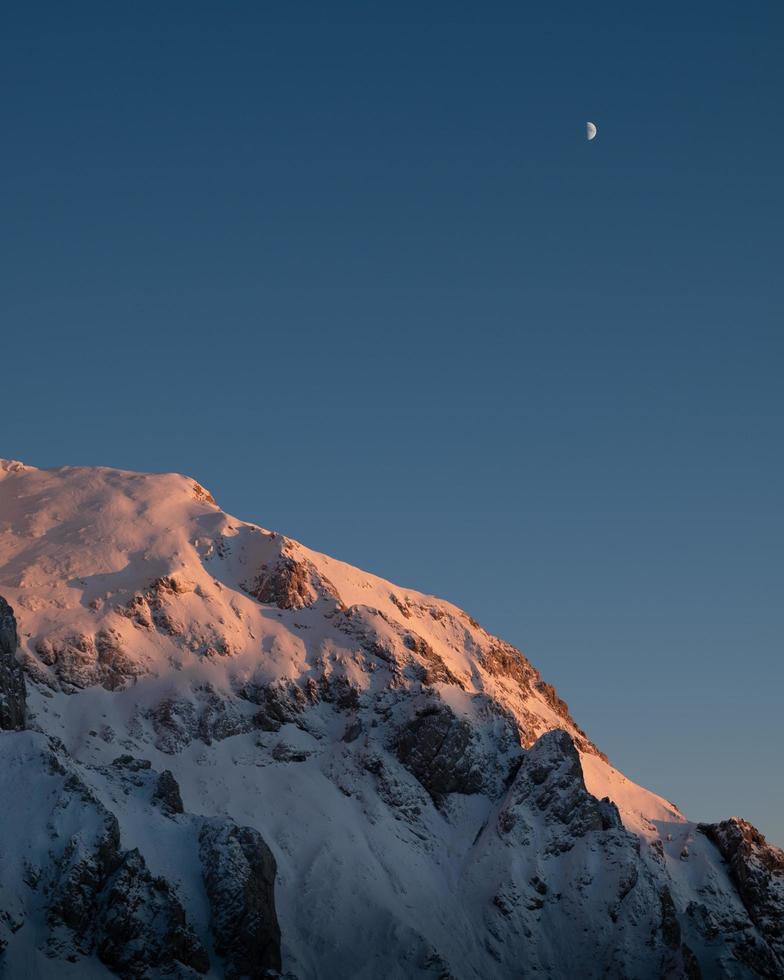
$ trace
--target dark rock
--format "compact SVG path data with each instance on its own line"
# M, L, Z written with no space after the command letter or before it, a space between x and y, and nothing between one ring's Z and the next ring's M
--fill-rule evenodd
M422 673L422 680L425 684L432 685L438 683L453 684L463 688L464 684L446 665L442 658L425 639L410 630L403 633L403 644L409 650L421 661Z
M209 745L215 740L220 740L252 730L255 724L236 699L222 697L206 685L194 690L193 698L165 698L157 705L146 712L156 734L155 747L168 754L176 754L196 739Z
M202 870L211 911L211 926L215 939L215 949L225 962L225 977L229 980L257 980L266 976L268 970L281 971L280 933L274 902L274 888L276 869L274 857L259 833L251 828L238 826L230 820L212 820L204 823L199 836Z
M96 947L100 959L121 977L135 978L149 976L151 971L171 967L176 961L203 974L209 969L208 955L187 922L184 909L171 886L164 878L152 877L139 850L131 850L125 854L119 867L105 886L100 898L96 929Z
M702 972L696 956L689 946L684 943L681 946L681 953L683 965L683 970L686 980L701 980L702 976Z
M515 681L526 690L530 689L533 682L538 677L538 673L519 650L508 644L499 643L482 652L481 665L490 674L507 677Z
M283 724L296 722L306 706L306 698L300 688L293 684L287 687L275 684L267 685L248 682L239 691L237 696L258 706L260 709L253 719L254 726L264 731L277 732Z
M540 895L546 895L548 891L548 887L545 881L535 874L530 880L530 883Z
M714 843L729 866L733 881L752 921L777 958L781 972L779 976L784 976L784 852L766 841L765 837L751 824L739 818L732 818L719 823L698 825L698 829Z
M457 792L469 794L480 792L483 786L483 776L472 751L473 729L467 721L457 718L450 708L441 704L432 704L413 717L397 732L394 742L394 747L399 759L420 782L436 802L440 802L446 794Z
M274 605L281 609L295 610L313 606L320 598L330 601L339 609L344 609L343 604L335 587L309 560L283 551L273 563L262 565L255 579L242 586L247 593L262 603Z
M183 813L184 809L179 786L174 776L170 770L164 770L158 777L152 795L152 802L160 807L163 813L169 816Z
M272 758L276 761L283 762L305 762L309 756L309 752L297 749L282 742L278 742L273 748L271 754Z
M26 688L23 670L16 658L18 643L17 627L12 607L0 596L0 730L23 730L26 726Z
M192 701L166 697L148 713L156 735L155 744L158 749L169 754L175 754L191 743L198 733L198 713Z
M95 636L83 633L70 633L49 635L38 637L35 642L35 651L39 661L52 669L61 688L67 692L99 684L109 690L116 690L125 686L129 679L144 673L145 668L123 650L119 633L112 629L104 628ZM27 667L35 675L32 664Z
M76 834L69 840L54 870L54 880L50 891L51 897L47 912L48 925L54 930L63 925L74 934L74 944L80 952L88 953L92 950L99 895L107 880L122 863L119 827L116 817L98 805L99 827L94 837Z
M199 710L196 736L208 746L213 741L217 741L250 731L254 726L252 719L241 710L235 700L225 698L213 690L208 685L198 692Z
M363 725L361 720L356 718L350 721L349 721L342 737L342 742L349 743L355 741L363 731Z
M402 600L394 593L390 593L389 599L407 620L412 616L410 605L410 601L408 599Z
M499 823L502 830L515 824L515 812L527 804L532 804L545 815L549 823L568 827L568 837L564 837L565 847L571 839L582 836L591 831L623 830L617 807L608 799L599 800L587 792L578 753L571 735L561 730L553 730L544 734L524 755L520 767L509 791L509 797L500 814Z
M248 593L260 602L275 605L283 609L300 609L312 605L317 597L311 586L308 566L302 562L298 562L288 556L281 556L271 568L263 566L254 583L247 588Z
M150 760L140 759L128 754L124 754L115 758L111 764L112 767L133 772L138 772L152 769Z
M571 720L568 705L563 699L558 696L554 687L550 684L541 680L537 680L535 684L536 689L541 693L546 701L561 717Z
M102 686L108 690L114 690L122 688L129 679L142 673L144 668L133 659L123 648L120 634L116 630L109 628L103 628L96 634L95 641L98 668L97 675Z
M662 936L665 945L672 949L678 948L681 942L681 928L676 914L675 907L669 888L665 887L660 894L661 916L661 925L660 925Z
M47 922L51 931L48 946L50 954L70 956L68 949L87 956L95 950L102 961L122 978L149 977L149 971L169 969L176 961L204 974L210 966L207 954L187 922L184 910L172 887L165 879L152 877L139 850L125 851L120 850L120 832L116 817L95 800L77 776L66 777L65 789L89 803L98 819L98 830L93 837L79 833L71 837L56 865L47 914Z

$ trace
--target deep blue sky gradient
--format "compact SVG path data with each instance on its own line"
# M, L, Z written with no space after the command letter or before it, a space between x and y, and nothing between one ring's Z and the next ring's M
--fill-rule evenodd
M780 2L431 3L8 2L0 12L0 453L37 465L90 464L188 472L209 487L226 509L409 586L445 595L523 649L569 702L577 719L625 772L705 820L741 813L784 844L783 715L784 263L784 9ZM585 142L585 119L597 121L599 137Z

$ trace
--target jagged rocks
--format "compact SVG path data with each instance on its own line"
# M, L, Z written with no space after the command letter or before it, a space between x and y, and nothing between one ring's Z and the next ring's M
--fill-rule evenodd
M457 718L449 707L435 703L423 708L398 731L394 741L394 748L399 759L420 782L437 803L450 793L457 792L470 794L480 792L483 785L482 772L472 752L473 728L466 720Z
M114 759L110 766L101 770L121 787L126 795L130 794L134 788L142 790L142 796L149 798L150 803L168 817L173 817L183 813L184 809L179 786L172 772L166 769L157 774L153 769L150 761L125 754Z
M510 789L507 800L499 814L499 829L503 835L509 833L531 806L542 813L553 829L552 838L548 846L551 851L565 851L571 849L576 839L591 831L616 830L621 831L622 826L617 807L607 799L598 800L586 790L578 752L570 735L563 730L554 730L544 734L524 755L519 769Z
M120 865L104 887L100 900L95 932L96 948L100 959L121 977L138 978L150 976L150 972L172 967L176 961L203 975L210 968L208 955L187 921L185 910L167 880L150 875L143 857L137 849L124 854Z
M172 640L179 650L206 657L216 657L231 656L235 651L230 638L220 626L225 621L220 617L217 623L195 621L191 618L185 621L187 606L180 601L189 593L196 591L201 599L205 598L203 591L177 575L165 575L154 580L143 591L135 593L126 603L113 606L114 613L125 618L140 630L156 633L159 637Z
M263 684L249 682L239 690L238 696L259 708L253 719L254 726L264 731L273 732L278 731L283 724L296 722L308 703L306 696L297 685ZM317 700L318 692L314 687L312 701Z
M110 821L108 832L89 847L78 836L71 839L60 868L48 914L48 922L52 932L49 944L50 953L69 956L68 947L86 956L94 950L102 962L123 978L148 977L151 970L170 968L177 962L202 973L207 971L209 962L206 952L189 925L182 905L165 879L152 876L138 850L120 853L117 826Z
M4 599L0 596L0 730L23 730L26 724L26 690L23 670L16 658L18 642L16 621L12 609Z
M107 627L98 631L95 638L95 645L101 685L109 690L115 690L125 685L129 679L139 675L143 672L143 668L124 649L121 636L116 630Z
M714 843L729 866L739 894L752 920L778 959L780 971L779 976L784 976L784 852L768 843L763 835L747 821L734 817L720 823L700 824L698 829Z
M519 650L508 644L497 643L492 645L481 654L481 666L490 674L511 679L525 689L530 689L533 682L538 676L537 672Z
M403 632L403 645L413 653L419 662L422 682L428 685L434 685L438 683L453 684L462 688L464 684L446 665L442 657L437 654L430 644L413 631L408 630Z
M674 903L669 888L663 888L660 894L661 918L660 930L664 944L671 949L677 949L681 942L681 928L677 917Z
M95 802L88 812L98 823L92 833L76 832L70 838L51 872L50 897L47 914L48 924L52 932L49 941L50 950L57 953L72 944L80 953L89 954L94 946L94 929L99 896L109 877L121 864L119 825L115 817ZM89 794L85 793L83 798L89 802ZM71 779L72 789L76 787Z
M554 687L550 684L541 680L537 680L534 686L558 715L566 719L570 719L568 703L558 696Z
M192 487L193 497L198 501L216 507L218 506L212 494L198 482L194 481Z
M69 948L83 955L96 952L101 961L122 978L148 977L151 970L170 968L177 962L204 974L209 966L207 954L187 922L184 909L167 881L151 875L139 850L121 851L118 825L113 815L105 814L105 830L91 841L78 833L71 838L57 867L47 919L51 930L49 954L70 957Z
M133 980L208 969L207 954L188 922L182 903L170 881L152 874L139 850L123 850L118 819L99 799L61 743L33 732L8 733L0 742L0 777L2 797L3 833L0 843L0 906L14 902L4 918L10 929L0 928L0 939L7 943L8 970L2 976L38 975L25 959L16 958L26 943L35 943L43 961L53 963L44 975L57 976L57 961L77 962L83 958L100 960L113 974ZM120 779L127 773L142 780L148 773L143 761L125 757L106 770ZM8 805L11 787L14 792L14 805ZM14 847L5 846L12 837Z
M211 911L211 923L216 952L225 960L225 976L230 980L256 980L281 969L280 934L274 902L274 888L276 869L274 857L259 833L251 828L238 826L231 821L218 819L205 822L199 836L201 864Z
M171 608L171 600L192 590L192 587L177 577L169 575L157 578L142 592L134 594L125 606L116 606L116 612L129 619L141 628L149 630L156 628L165 635L180 636L184 631L184 626L180 620L175 617Z
M39 637L35 642L35 652L39 661L47 667L51 668L61 689L67 692L99 684L108 690L121 689L130 679L144 673L144 667L124 651L119 633L111 628L103 628L94 636L84 633L58 633Z
M681 927L669 887L664 887L660 894L660 906L661 914L659 930L665 949L662 966L662 975L673 980L701 980L702 972L697 958L688 945L683 942Z
M174 776L170 770L163 770L157 778L151 799L154 804L158 805L162 812L168 816L172 816L183 813L184 809L179 786Z
M208 745L215 741L252 730L256 726L252 717L241 700L220 695L207 684L193 690L192 698L165 698L145 713L154 730L156 747L168 754L176 754L196 739Z
M311 605L315 602L317 595L311 584L309 570L305 563L295 561L292 557L283 555L272 567L263 566L254 582L246 587L248 593L260 602L275 605L282 609L299 609Z
M280 866L278 901L286 957L302 980L349 976L518 980L519 976L595 980L679 980L697 975L693 949L706 977L744 980L781 975L780 964L750 918L718 850L657 798L602 764L557 695L519 651L446 602L403 590L221 513L182 478L71 470L14 474L12 493L2 495L1 575L22 614L21 649L35 725L63 738L75 756L52 744L45 759L32 750L47 741L40 731L0 732L0 959L7 976L128 975L185 980L207 964L200 943L210 948L212 976L242 976L281 955L273 903L275 866L256 833L223 820L257 824ZM169 762L196 813L184 813L176 780L146 761L188 747ZM772 928L761 889L743 886L763 928ZM614 795L633 833L620 826L615 808L589 795L586 786ZM544 736L554 724L569 733Z
M336 588L315 566L311 561L297 552L295 547L281 538L279 542L280 552L274 561L264 562L253 579L244 583L242 587L247 593L261 603L273 605L286 610L297 610L314 606L320 599L329 601L332 608L341 610L345 608Z

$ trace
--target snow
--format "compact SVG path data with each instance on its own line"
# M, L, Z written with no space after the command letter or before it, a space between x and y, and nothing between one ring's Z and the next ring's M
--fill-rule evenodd
M278 861L277 908L282 931L284 965L301 979L330 976L357 978L437 976L442 953L459 980L520 975L515 955L526 929L543 933L527 964L545 976L553 962L579 962L592 933L618 938L608 914L626 866L637 861L631 837L617 836L606 858L593 836L576 840L570 853L546 855L553 838L552 818L545 811L527 810L528 831L513 848L498 839L506 782L522 755L516 725L526 746L551 729L565 729L576 742L587 793L614 801L626 829L641 842L640 890L658 910L658 889L665 880L681 910L710 882L718 904L743 915L716 850L671 803L632 782L607 762L538 688L484 667L486 654L500 643L450 602L395 585L223 512L194 480L175 474L146 475L104 468L37 469L3 460L0 464L0 592L15 608L35 732L1 735L0 798L21 800L2 815L2 836L45 861L48 831L35 811L50 789L40 774L19 796L17 773L26 766L32 775L48 735L60 738L92 793L119 819L123 848L139 847L152 871L176 884L199 936L209 946L209 916L197 855L198 818L225 815L260 832ZM472 746L486 782L483 793L451 794L439 807L391 751L396 729L435 699L472 726ZM154 809L144 789L120 782L110 763L124 752L150 761L154 773L170 768L179 783L186 813L172 820ZM300 715L271 732L253 726L259 706L240 695L245 685L277 683L319 688ZM284 557L304 568L310 605L285 610L250 596L255 581ZM16 975L68 976L72 966L40 957L44 922L40 908L9 946ZM94 639L111 630L130 667L108 690ZM0 911L8 894L25 893L13 851L0 849ZM198 721L224 711L231 727L203 738L188 712ZM168 742L154 716L165 701L175 705L177 722ZM633 956L639 930L630 912L619 954ZM567 943L556 894L564 899L580 929ZM538 874L548 878L549 898L540 910L529 882ZM81 976L108 974L90 958L77 964ZM139 596L151 618L147 624L127 612ZM510 919L499 911L509 893L520 907ZM356 691L356 701L341 708L337 694L346 688ZM357 738L344 742L349 721L359 725ZM430 684L415 679L430 668L438 677ZM418 653L409 644L411 635L425 642ZM656 859L657 842L662 840L663 864ZM638 919L649 928L642 904Z

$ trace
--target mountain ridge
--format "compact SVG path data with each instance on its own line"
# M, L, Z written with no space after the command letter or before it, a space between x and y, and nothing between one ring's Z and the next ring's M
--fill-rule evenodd
M2 737L2 748L38 732L116 821L123 847L137 848L132 872L135 890L161 879L192 924L187 927L204 952L182 953L193 962L102 957L106 935L69 933L58 947L84 964L130 976L153 976L202 967L213 977L253 964L306 976L517 976L522 967L539 976L700 976L782 976L782 946L776 918L784 908L784 867L779 852L740 820L721 825L694 825L670 803L619 774L572 718L565 703L518 649L486 632L471 616L445 600L398 586L226 513L197 481L178 475L74 467L40 470L5 460L0 463L0 593L14 607L17 638L7 640L0 678L17 708ZM253 884L263 931L245 935L237 922L207 911L211 894L242 895ZM21 917L36 928L11 930L3 956L33 958L44 977L53 947L34 938L44 927L32 906ZM21 873L11 854L0 854L0 896L12 892ZM155 837L162 820L173 854L162 853ZM235 855L204 858L205 840ZM27 680L21 721L18 677ZM125 915L125 932L145 926ZM106 884L91 899L100 911ZM278 955L271 921L280 921Z

